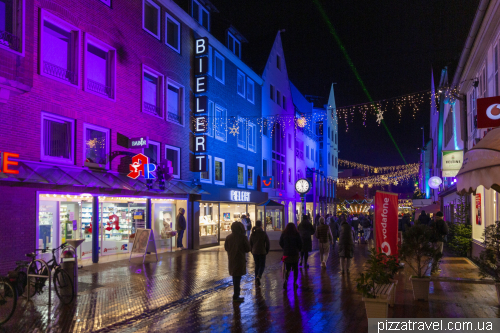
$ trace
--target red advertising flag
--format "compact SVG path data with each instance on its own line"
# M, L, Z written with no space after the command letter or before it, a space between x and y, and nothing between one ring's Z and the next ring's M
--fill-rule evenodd
M375 225L376 249L388 255L392 255L397 256L398 250L398 195L395 193L377 191L375 197Z
M492 128L500 126L500 95L495 97L481 98L477 99L477 128Z

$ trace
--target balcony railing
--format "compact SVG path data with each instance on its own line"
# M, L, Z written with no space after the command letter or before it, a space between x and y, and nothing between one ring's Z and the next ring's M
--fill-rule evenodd
M73 84L76 84L76 74L66 69L46 61L44 61L44 67L43 69L44 73L69 82Z
M105 85L98 82L94 81L90 79L87 79L87 89L94 92L107 96L107 97L112 98L112 96L111 91L112 93L111 87Z
M182 117L176 113L168 112L168 120L178 123L178 124L182 124Z
M156 115L160 117L162 117L162 112L161 107L156 106L149 103L148 102L144 102L144 110L149 113Z
M16 51L19 51L18 47L19 45L19 38L13 34L6 31L0 30L0 44L9 48Z

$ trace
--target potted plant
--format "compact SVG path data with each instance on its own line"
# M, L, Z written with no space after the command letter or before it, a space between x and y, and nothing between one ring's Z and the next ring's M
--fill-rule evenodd
M435 239L434 231L426 225L418 224L406 230L403 236L404 240L399 251L400 257L413 271L415 275L411 276L412 287L415 300L428 300L430 280L430 276L428 276L431 265L436 266L442 256L442 255L433 243Z
M480 257L476 258L480 271L481 277L494 277L498 302L500 306L500 221L496 221L495 224L486 227L483 234L484 242L484 250L480 253Z
M375 291L375 284L388 284L393 282L393 278L396 271L398 264L393 256L388 256L381 252L377 252L375 249L371 249L369 258L366 263L364 273L361 273L357 281L357 290L362 294L368 319L369 318L387 318L388 309L388 305L394 298L395 286L393 289L388 300L377 298Z

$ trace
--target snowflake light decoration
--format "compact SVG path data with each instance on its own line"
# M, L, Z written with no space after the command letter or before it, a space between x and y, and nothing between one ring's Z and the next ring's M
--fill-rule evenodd
M234 126L229 128L230 132L230 135L231 133L234 137L235 136L239 134L239 126L233 125Z
M376 120L379 125L383 119L384 119L382 113L379 111L377 114L377 120Z

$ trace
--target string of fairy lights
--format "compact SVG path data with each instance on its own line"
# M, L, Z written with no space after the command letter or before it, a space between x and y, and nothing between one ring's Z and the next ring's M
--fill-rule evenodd
M367 165L350 161L339 159L338 161L339 165L341 165L353 168L364 170L375 173L379 173L392 172L396 171L405 170L410 171L419 166L419 164L417 163L401 165L391 166L380 167Z
M355 186L372 188L374 186L398 185L399 184L406 181L413 180L416 178L419 172L419 168L418 165L412 168L408 169L401 170L390 173L382 174L374 176L361 177L357 178L339 178L336 185L344 187L348 189Z

